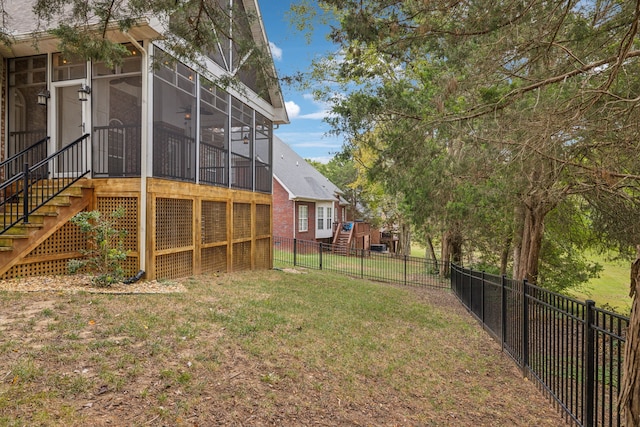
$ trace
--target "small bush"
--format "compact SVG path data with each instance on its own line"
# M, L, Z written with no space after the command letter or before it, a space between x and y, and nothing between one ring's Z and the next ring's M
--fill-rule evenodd
M67 267L72 274L84 268L91 274L93 284L100 287L107 287L122 280L124 272L120 263L126 259L127 254L124 248L124 238L127 230L117 230L114 226L114 222L125 215L125 209L121 207L111 213L109 218L103 217L99 211L80 212L72 218L71 222L79 227L81 231L87 235L87 249L81 251L83 258L70 260Z

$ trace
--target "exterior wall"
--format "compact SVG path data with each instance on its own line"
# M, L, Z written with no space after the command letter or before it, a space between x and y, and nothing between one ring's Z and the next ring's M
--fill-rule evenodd
M273 181L273 224L274 236L286 238L294 238L294 202L289 199L289 194L275 178Z
M316 204L312 202L303 202L295 201L295 213L296 217L295 226L295 238L303 240L315 240L315 225L316 217L315 208ZM308 231L304 232L300 232L298 229L299 211L299 206L304 205L308 206Z
M321 241L328 241L333 235L332 229L333 219L333 212L335 208L335 204L332 202L316 202L316 210L315 208L316 221L314 222L314 226L316 229L316 240ZM327 209L331 208L331 221L328 227L327 225ZM318 218L318 212L322 207L323 214L322 221ZM319 222L322 222L322 229L319 226Z
M5 160L6 150L6 145L7 131L6 127L7 105L7 88L6 90L7 84L6 78L7 74L7 68L5 59L0 56L0 83L1 81L0 95L3 102L1 103L0 112L1 115L0 120L0 161ZM4 175L4 171L0 170L0 176Z

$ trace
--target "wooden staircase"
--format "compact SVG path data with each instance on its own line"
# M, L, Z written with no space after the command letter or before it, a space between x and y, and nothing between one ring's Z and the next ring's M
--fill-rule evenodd
M77 213L90 206L92 198L92 190L87 179L81 179L41 206L33 213L28 215L28 223L20 222L0 235L0 276L1 276L66 223ZM40 182L34 187L29 198L30 210L42 202L39 194L46 193L46 189L54 183L54 179L47 179ZM9 223L23 214L23 199L19 198L11 209L5 208L4 212L0 212L6 219L5 223Z
M335 233L332 248L333 246L333 252L341 255L348 256L350 249L355 227L355 224L352 222L348 222L344 223L340 222L338 225ZM346 223L350 226L345 227ZM345 230L346 227L349 230Z

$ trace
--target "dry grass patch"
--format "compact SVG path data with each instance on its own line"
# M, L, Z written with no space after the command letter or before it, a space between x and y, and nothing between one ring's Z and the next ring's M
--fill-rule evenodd
M30 293L0 292L0 399L0 425L390 425L483 426L503 425L546 426L565 425L545 398L521 376L512 363L446 291L394 287L313 271L300 275L278 270L193 278L183 282L186 293L126 295L49 292Z

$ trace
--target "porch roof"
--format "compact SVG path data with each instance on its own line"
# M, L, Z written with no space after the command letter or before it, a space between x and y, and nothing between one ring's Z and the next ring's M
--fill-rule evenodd
M33 11L35 0L4 0L4 8L6 15L4 31L15 41L8 47L0 43L0 54L6 58L26 56L58 51L58 39L47 32L57 26L58 22L39 22ZM116 22L107 29L107 37L111 40L121 43L125 43L134 40L159 40L168 30L165 20L149 15L142 18L126 33L122 32ZM269 87L269 101L274 110L273 122L277 124L287 124L289 120L280 86L277 80ZM256 43L268 50L268 42L257 0L243 0L246 10L260 17L252 23L251 33ZM278 75L272 60L268 65L274 76ZM94 22L88 22L89 26L98 22L97 17ZM37 37L37 46L34 42L34 36Z

